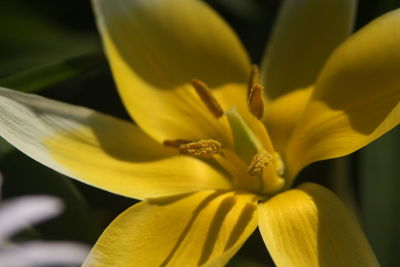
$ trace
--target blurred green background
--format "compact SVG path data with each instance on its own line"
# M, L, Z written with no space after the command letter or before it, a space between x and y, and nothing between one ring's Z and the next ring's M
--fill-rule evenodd
M129 119L119 99L106 61L102 51L89 1L73 0L35 0L0 1L0 86L36 93L52 98L88 107L123 118ZM356 213L380 261L383 266L398 266L397 259L400 246L400 195L397 191L400 187L400 146L399 129L397 128L371 145L352 155L341 159L326 161L312 165L303 172L301 180L311 180L325 185L337 192ZM67 206L63 215L38 227L38 231L22 233L18 238L24 239L35 238L75 240L93 244L106 226L121 212L136 201L105 192L74 181L51 170L37 163L0 140L0 169L4 177L3 198L29 194L49 194L61 197ZM248 50L254 63L258 63L265 46L281 1L277 0L212 0L208 1L233 27ZM267 256L265 248L259 234L255 233L228 266L273 266L272 262ZM359 0L356 28L360 28L374 18L400 6L400 0Z

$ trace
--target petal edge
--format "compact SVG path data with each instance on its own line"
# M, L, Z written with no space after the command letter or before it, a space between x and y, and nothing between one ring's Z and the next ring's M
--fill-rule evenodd
M314 184L308 183L296 188L277 195L265 203L259 205L259 227L265 243L274 261L277 266L296 267L332 266L373 267L380 265L354 217L334 193L324 187Z

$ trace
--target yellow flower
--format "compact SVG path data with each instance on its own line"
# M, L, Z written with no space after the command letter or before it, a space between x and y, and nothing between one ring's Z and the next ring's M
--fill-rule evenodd
M86 261L85 266L221 266L227 263L257 226L275 263L279 266L378 266L377 261L357 222L333 193L319 185L308 183L292 189L293 180L301 169L312 162L346 155L364 146L399 124L400 114L400 9L379 18L348 38L352 27L355 1L285 0L260 70L251 66L247 55L235 34L208 6L197 0L93 0L96 15L105 48L119 92L127 109L139 126L91 110L5 89L0 89L0 135L31 157L60 172L97 187L125 196L143 200L120 215L103 233Z

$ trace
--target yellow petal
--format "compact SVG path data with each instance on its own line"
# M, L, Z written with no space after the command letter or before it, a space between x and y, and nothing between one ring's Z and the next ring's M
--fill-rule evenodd
M265 115L264 122L269 132L273 144L276 151L283 155L291 135L295 129L313 91L312 87L295 90L280 97L271 102Z
M367 267L380 266L356 220L334 193L319 185L309 183L301 185L298 189L293 189L277 195L265 203L259 205L259 227L263 238L268 250L277 266L292 267L314 267L318 266L325 267L329 266L358 267Z
M140 0L93 0L99 27L117 86L128 111L141 127L151 136L160 141L173 138L207 138L220 139L224 134L225 129L209 112L189 84L193 78L202 80L213 89L230 83L234 84L247 82L250 66L247 55L235 34L223 20L202 1L192 0L183 1L179 0Z
M147 136L133 124L84 108L70 105L37 96L0 88L0 136L35 160L66 175L100 188L122 195L135 198L144 198L170 195L208 189L229 188L229 184L225 178L212 168L198 159L176 155L175 151L164 147Z
M287 152L288 162L292 176L307 164L315 161L342 156L353 152L369 143L399 124L400 120L400 35L398 29L400 22L400 10L396 10L380 17L362 29L351 37L335 51L323 69L315 86L314 94L296 130L293 134Z
M313 84L321 68L328 57L333 50L338 45L349 35L352 30L356 4L356 0L330 0L326 1L316 0L287 0L283 2L270 42L263 59L261 72L268 97L273 99L289 92L294 89L305 88Z
M211 191L203 191L196 194L144 201L130 208L115 219L102 235L95 245L83 266L87 267L132 266L172 266L187 267L204 265L211 266L223 266L231 258L257 226L256 200L254 196L231 193L222 194Z

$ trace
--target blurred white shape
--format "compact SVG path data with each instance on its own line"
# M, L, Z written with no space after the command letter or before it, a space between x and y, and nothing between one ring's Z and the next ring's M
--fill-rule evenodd
M15 267L37 266L62 265L81 264L89 252L88 247L77 243L67 242L30 241L6 248L0 249L0 266Z
M1 171L0 173L0 200L2 197L2 191L3 177Z
M16 233L23 230L28 227L54 217L62 212L63 208L62 202L56 197L41 195L36 195L32 196L24 196L1 202L0 205L0 267L22 267L45 266L58 266L76 264L81 264L89 253L89 246L75 242L59 241L29 241L16 244L9 240ZM3 179L0 172L0 197L1 195L1 188Z
M16 198L0 203L0 243L4 241L16 233L28 227L54 217L59 214L60 214L63 208L62 202L57 198L49 196L39 195L33 196L24 196Z

